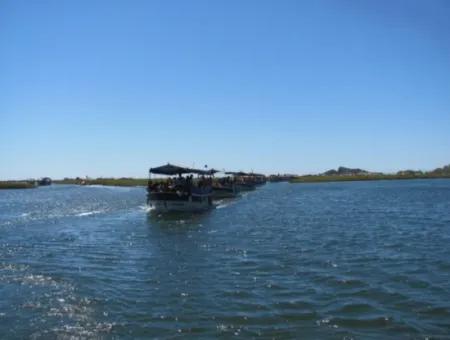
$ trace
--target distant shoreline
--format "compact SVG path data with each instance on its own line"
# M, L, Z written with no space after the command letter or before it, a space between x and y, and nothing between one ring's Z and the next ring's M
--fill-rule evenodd
M395 174L391 175L387 174L368 174L366 175L310 175L300 176L293 178L288 182L293 183L309 183L332 182L361 181L391 180L401 180L424 179L450 179L450 174L438 175L425 174L423 175L399 175Z
M93 185L116 186L130 187L143 186L147 186L148 179L143 179L141 178L137 179L133 178L119 179L113 179L110 178L106 179L82 179L84 180L74 179L54 180L53 183L56 184L86 185ZM31 189L39 187L35 182L23 180L18 180L14 181L0 181L0 190L5 189Z
M450 179L450 165L427 172L407 170L399 172L395 174L387 174L370 172L363 170L340 167L336 170L330 170L322 174L308 175L271 175L266 177L268 181L273 182L287 181L294 184L303 183L339 182L362 181L393 180L434 179ZM132 187L146 187L148 184L148 178L131 178L127 177L115 178L78 178L66 178L59 180L54 180L53 183L58 184L81 185L98 185L109 186ZM36 180L10 180L6 181L0 181L0 189L30 189L38 187L40 185L45 185ZM152 182L164 182L165 178L153 178Z
M33 183L25 181L0 181L0 190L3 189L30 189L35 188L38 186Z
M347 176L339 175L332 176L322 175L306 175L293 178L288 182L293 184L312 183L341 182L367 181L388 180L403 180L426 179L450 179L450 175L435 175L411 176L389 175L351 175ZM83 182L74 179L58 180L53 181L54 184L79 185L83 186L98 185L107 186L130 187L143 187L147 186L148 179L136 178L138 179L101 179L83 180ZM0 181L0 190L5 189L30 189L38 187L37 186L25 181ZM159 180L164 181L164 179Z
M119 179L111 178L98 178L96 179L72 179L54 180L53 182L56 184L63 184L86 185L94 185L115 186L131 187L140 186L147 186L148 182L148 178L117 178Z

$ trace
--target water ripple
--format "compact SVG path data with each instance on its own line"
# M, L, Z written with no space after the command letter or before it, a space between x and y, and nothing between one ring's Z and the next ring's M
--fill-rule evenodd
M175 338L179 337L206 338L224 337L305 338L443 338L449 335L450 313L449 295L450 251L450 180L366 183L333 183L294 185L283 183L267 185L236 200L220 202L217 208L206 214L157 215L145 206L145 190L141 188L119 188L62 186L22 191L0 191L0 333L7 338Z

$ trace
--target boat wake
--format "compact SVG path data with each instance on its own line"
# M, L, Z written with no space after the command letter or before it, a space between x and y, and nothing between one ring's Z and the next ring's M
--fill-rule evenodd
M140 210L145 211L143 212L148 213L154 210L154 207L151 207L147 205L143 205L139 206Z
M91 185L86 185L81 187L81 188L100 189L104 189L116 191L128 192L137 187L133 187L123 186L105 185L97 184L93 184Z
M234 203L235 201L231 199L224 199L216 201L214 205L216 209L222 209L227 207Z
M231 204L229 203L220 203L216 205L216 209L221 209L225 208Z
M95 211L82 212L75 215L76 216L81 217L88 216L101 213L105 211L101 210L93 210Z

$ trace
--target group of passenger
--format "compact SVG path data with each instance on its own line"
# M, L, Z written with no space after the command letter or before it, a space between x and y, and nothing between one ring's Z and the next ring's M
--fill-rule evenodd
M153 181L149 178L148 185L148 190L155 192L182 192L190 194L193 188L197 188L202 189L212 186L212 179L209 177L202 176L194 180L193 174L185 177L180 175L174 177L170 177L166 180L162 181Z
M175 192L179 193L190 194L193 192L204 192L205 190L209 190L213 187L220 188L232 188L234 184L243 185L249 184L254 185L260 183L260 179L257 176L247 177L242 176L238 177L232 177L230 176L218 178L214 178L202 175L195 179L193 175L184 176L180 175L169 178L165 180L153 180L149 179L148 184L148 190L154 192Z
M219 187L228 187L232 186L233 183L235 183L235 179L233 177L227 176L228 177L224 177L218 178L215 180L213 185Z

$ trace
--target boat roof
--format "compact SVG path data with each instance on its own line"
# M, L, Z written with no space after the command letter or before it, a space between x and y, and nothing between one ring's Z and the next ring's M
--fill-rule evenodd
M192 173L196 174L209 175L210 175L215 173L219 171L213 169L209 170L204 170L185 167L174 165L173 165L169 163L168 164L153 168L150 168L149 172L153 174L168 175L178 175Z
M211 169L209 170L204 170L205 173L212 175L221 171L215 169Z
M251 174L240 171L238 172L231 171L227 171L226 173L225 171L225 174L239 176L250 176Z

